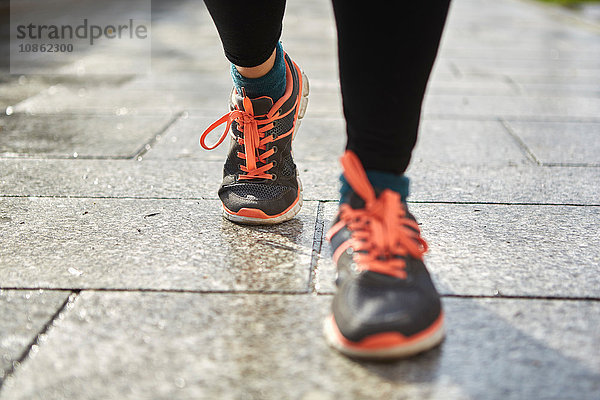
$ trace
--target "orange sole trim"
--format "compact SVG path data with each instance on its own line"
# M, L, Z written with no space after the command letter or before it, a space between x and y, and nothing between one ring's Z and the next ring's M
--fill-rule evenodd
M337 264L339 257L345 252L352 246L352 239L348 239L338 246L338 247L334 252L334 253L332 257L334 262Z
M440 313L440 315L432 325L420 332L411 336L407 337L397 332L385 332L369 336L358 342L354 342L347 339L341 333L333 316L331 316L331 325L338 341L346 348L359 351L363 350L371 351L402 347L409 347L425 340L439 331L443 326L444 313Z
M326 234L326 239L329 241L331 241L332 237L339 232L342 228L346 226L345 222L341 221L338 221L337 223L330 228Z
M246 208L241 208L238 212L234 212L230 210L223 204L224 211L231 215L252 218L268 220L269 219L273 219L285 214L290 210L297 204L299 200L302 192L298 189L298 194L296 199L293 204L288 207L287 209L282 212L275 215L269 215L265 213L260 209Z

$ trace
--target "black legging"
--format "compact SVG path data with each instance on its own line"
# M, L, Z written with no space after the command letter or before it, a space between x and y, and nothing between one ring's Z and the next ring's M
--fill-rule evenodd
M338 49L341 87L347 128L347 149L353 150L361 160L366 169L403 173L409 164L411 153L416 141L424 92L434 62L447 13L450 0L437 0L395 1L373 0L358 3L350 0L333 0L338 36ZM281 35L283 14L286 0L204 0L218 30L227 58L235 65L246 67L257 66L268 59Z

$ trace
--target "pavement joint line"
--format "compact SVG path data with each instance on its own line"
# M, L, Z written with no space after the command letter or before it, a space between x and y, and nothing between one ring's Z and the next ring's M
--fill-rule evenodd
M14 156L8 156L6 155L0 156L0 160L63 160L132 160L135 156L101 156L83 155L79 155L76 157L68 155L52 155L43 157L39 155L35 154L30 155L28 154L19 154Z
M552 203L530 202L482 202L460 201L439 201L421 200L412 201L410 200L406 203L423 204L443 204L454 205L452 204L461 205L489 205L512 206L554 206L577 207L596 207L600 206L600 203L587 204L579 203Z
M536 300L559 301L581 301L600 302L600 298L596 297L575 296L571 297L559 296L537 296L533 295L529 296L525 295L472 295L450 294L446 294L440 293L440 297L443 298L470 299L488 299L511 300ZM319 292L318 296L330 296L334 295L334 292Z
M454 61L458 60L462 61L467 60L493 61L497 58L484 54L476 54L462 53L466 48L449 43L444 43L437 57L441 60ZM526 52L526 50L517 50L517 53L502 54L502 59L506 61L515 61L519 62L526 61L547 61L547 58L538 56L523 56L522 54ZM472 71L465 74L464 78L471 76L482 77L480 76L499 77L503 74L498 72L494 73L476 72ZM452 83L456 81L449 79L443 79L447 76L451 76L446 72L439 72L439 76L435 77L434 73L435 81L442 83ZM571 54L587 55L588 52L581 50L567 50ZM524 76L522 75L516 74L515 76ZM518 57L514 55L518 53ZM587 69L591 68L583 68ZM531 75L523 75L527 76Z
M74 116L100 116L104 117L109 116L121 116L144 117L160 116L175 115L183 111L180 110L168 109L162 109L158 108L154 109L134 109L134 112L123 114L118 114L116 110L110 111L103 109L93 109L81 109L49 112L31 111L21 111L13 112L9 117L22 116L42 116L46 117L51 116L65 116L69 117ZM8 117L1 113L0 113L0 117Z
M473 115L451 114L435 114L425 113L422 118L423 121L432 120L470 121L498 121L499 119L508 120L516 122L541 122L552 123L550 122L596 123L600 123L600 118L594 117L580 117L548 115L549 116L525 116L503 115L499 117L498 115ZM541 98L545 96L537 96Z
M109 156L79 155L75 157L71 155L58 155L41 156L37 154L26 154L4 155L0 154L0 161L17 161L15 160L32 161L63 160L81 160L116 161L138 161L137 158L142 149L138 149L133 156ZM600 163L581 163L541 162L535 165L546 167L563 167L568 168L572 167L583 168L587 167L594 168L600 167ZM182 158L161 158L160 161L165 163L172 162L181 162ZM200 163L223 163L219 160L193 160L193 162ZM146 143L152 146L157 142L156 137L144 144L144 151ZM302 159L298 159L297 162L301 162L308 163L313 160ZM147 150L140 155L147 154ZM150 160L155 162L158 160Z
M47 332L47 330L66 307L73 302L78 295L83 292L132 293L154 293L177 294L227 295L274 295L297 296L332 296L335 292L326 292L312 293L308 291L262 291L240 290L197 290L175 289L153 289L101 288L32 288L2 287L0 290L25 291L35 291L39 290L50 291L71 291L70 299L73 296L73 301L67 300L45 327ZM600 302L600 297L572 296L548 296L526 295L479 295L457 294L442 294L439 295L443 298L474 299L498 299L535 300L564 301L583 301ZM42 330L36 337L37 337L46 332ZM34 339L31 344L36 344Z
M564 301L585 301L600 302L600 297L573 296L569 297L563 296L538 296L516 295L506 295L502 294L498 295L472 295L450 294L443 294L440 296L444 298L475 299L504 299L537 300Z
M135 160L141 161L142 157L150 150L151 150L158 140L158 137L164 133L185 115L185 111L181 111L175 115L156 133L154 135L151 139L141 146L141 148L137 150L131 158Z
M57 310L42 327L32 340L28 343L25 349L17 359L13 361L7 371L6 370L2 381L0 381L0 396L2 393L2 387L14 374L17 368L26 361L31 353L33 346L40 345L40 337L48 332L48 331L63 312L66 312L76 299L81 291L77 289L66 289L60 291L69 291L71 292L65 301L59 306ZM21 289L11 289L14 290L23 290Z
M24 198L72 199L130 200L170 200L193 201L218 201L220 198L212 197L162 197L130 196L100 196L66 195L12 195L0 194L0 198L4 198L8 199L13 198L17 199ZM553 203L531 202L500 202L478 201L459 201L425 200L408 200L407 203L412 204L431 204L454 205L489 205L512 206L536 206L581 207L600 207L600 203L584 204L586 203ZM339 203L339 199L304 199L304 202Z
M312 293L316 293L316 287L314 277L317 271L316 272L317 265L322 248L324 227L325 222L324 217L324 202L319 201L317 208L313 239L312 250L308 279L307 290Z
M502 115L502 118L519 122L600 122L600 117L588 117L586 116L576 117L565 115L529 116L517 115ZM166 115L176 116L187 111L190 118L212 118L216 112L219 113L223 110L210 109L204 110L200 109L186 110L164 110L157 109L153 110L137 110L124 116L147 117L161 115L168 116ZM118 114L100 109L94 109L90 110L80 110L60 112L14 112L10 117L19 115L26 116L114 116ZM490 114L475 115L423 113L422 120L442 120L477 121L498 121L498 115ZM343 114L336 117L331 117L332 111L313 111L311 113L311 120L332 119L343 119ZM545 98L548 96L535 96L531 95L525 97L536 98ZM474 96L461 94L453 97L469 97ZM200 111L205 111L206 114L195 114ZM574 96L554 96L560 98ZM477 97L487 97L483 95L477 95ZM436 95L429 95L425 98L435 96Z
M158 197L136 196L94 196L72 195L10 195L0 194L0 198L38 198L61 199L94 199L117 200L171 200L194 201L204 201L219 200L218 198L206 197Z
M516 78L522 78L527 79L533 76L545 79L539 83L548 83L552 84L556 78L565 79L570 78L574 78L578 76L577 74L548 74L544 72L535 74L524 74L520 71L510 74ZM484 71L471 70L464 72L464 78L500 78L507 72L500 70L490 70ZM444 83L453 83L457 81L453 77L448 79L452 74L447 72L438 72L439 76L432 74L434 81ZM490 60L490 57L449 55L445 54L442 59L479 60ZM548 59L542 58L526 58L521 57L517 58L506 58L506 60L515 61L545 61ZM598 69L596 66L580 67L578 69L586 71L594 71ZM585 54L587 51L579 50L564 50L573 53ZM532 71L525 67L518 68L523 71ZM452 50L460 50L460 47Z
M508 134L516 143L527 158L534 163L539 166L543 165L540 161L531 150L525 143L516 133L512 127L509 122L502 118L499 118L498 120L504 128Z
M2 291L8 290L15 291L70 291L78 294L82 292L121 292L144 293L163 293L182 294L186 293L195 294L232 294L255 295L316 295L306 290L279 291L275 290L229 290L175 289L138 288L134 289L130 288L91 288L79 287L75 288L43 287L32 288L16 287L0 287Z
M600 167L600 163L542 163L541 166L544 167L556 167L575 168L596 168Z

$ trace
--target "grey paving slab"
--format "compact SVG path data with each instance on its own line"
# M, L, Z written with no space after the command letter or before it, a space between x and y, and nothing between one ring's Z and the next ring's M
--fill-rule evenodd
M61 85L56 85L49 89L27 99L14 106L14 111L33 114L80 113L86 112L91 113L103 113L120 115L135 114L149 114L153 115L162 114L169 115L180 111L188 104L206 105L213 105L212 97L202 96L200 91L197 93L189 92L185 99L173 94L162 94L158 92L149 93L145 91L122 91L114 89L93 89L80 92Z
M24 363L6 384L0 399L53 399L57 398L102 399L142 398L165 399L281 399L332 399L336 398L393 399L512 399L533 398L556 399L595 399L599 388L600 367L596 348L600 343L597 334L600 311L595 302L552 302L548 301L445 299L448 337L440 348L410 360L384 364L352 361L328 348L321 336L322 321L329 311L330 296L228 295L219 294L105 293L83 292L72 309L56 322L38 353Z
M524 50L509 45L505 46L496 46L492 47L474 44L473 42L471 46L455 46L447 41L438 53L438 57L450 60L461 60L465 59L476 60L500 60L507 63L511 60L523 61L528 60L547 60L551 62L559 60L568 60L585 65L597 65L599 55L595 52L585 51L560 50L556 47L550 46L535 48ZM452 25L448 24L449 30L452 30Z
M526 48L540 52L557 49L561 51L570 52L580 51L581 46L568 46L568 44L586 44L592 42L598 31L584 29L579 25L559 19L547 12L550 8L542 9L537 6L541 3L518 4L507 2L479 2L459 1L452 4L445 32L445 44L452 48L459 47L463 48L470 47L474 50L487 45L491 48L496 46L501 50L508 50L507 59L511 59L511 53ZM592 51L598 48L597 44L592 43L590 54L596 54Z
M152 57L152 71L159 73L167 73L175 75L181 73L186 74L202 72L207 72L212 74L221 71L226 75L229 65L224 57L217 56L223 50L209 50L203 57L195 55L193 52L187 53L173 52L172 49L166 52L160 57Z
M52 317L62 306L68 297L70 292L60 291L0 290L0 387L6 375L13 369L13 363L18 362L36 337L50 321Z
M197 92L201 91L207 95L218 93L226 93L232 89L232 83L230 75L222 70L214 73L202 72L172 74L164 73L155 73L138 77L130 81L122 86L123 89L129 91L145 91L176 92L182 91L189 92Z
M183 160L207 160L224 162L226 158L228 149L229 138L225 139L224 143L214 150L208 151L201 148L199 141L200 137L205 130L221 116L215 113L215 117L185 117L180 119L167 130L160 140L144 157L145 160L166 159ZM219 138L225 130L226 123L213 130L207 138L206 144L212 146Z
M229 138L215 150L207 151L199 147L199 138L203 131L214 122L216 118L202 117L191 117L180 120L167 131L162 140L143 157L148 160L161 159L174 159L207 160L224 162L227 155ZM306 118L301 121L301 125L293 144L294 157L296 161L308 161L337 159L342 154L345 144L345 123L343 119L337 118L316 118ZM207 139L207 144L211 145L216 142L225 129L225 123L212 132Z
M527 296L600 297L600 249L600 207L469 205L446 204L442 205L422 204L411 204L410 208L420 223L423 236L431 246L426 261L440 292L446 294L484 296L496 295ZM320 292L329 293L334 291L335 267L330 258L330 245L325 242L316 269L314 285ZM337 211L337 204L327 203L324 211L327 230Z
M466 87L472 86L473 88L491 86L499 87L503 84L508 84L512 86L514 85L513 81L507 76L500 74L464 74L456 69L451 74L431 72L432 73L428 82L428 91L438 85L463 85Z
M524 164L530 162L514 140L499 121L425 120L421 126L418 143L412 160L435 160L439 162L490 165ZM214 150L206 151L199 148L199 136L213 122L215 118L190 117L178 121L163 135L161 140L143 158L148 159L174 159L223 161L226 157L228 147L226 143ZM346 141L345 122L342 118L308 118L301 120L301 126L294 141L294 156L296 161L318 161L337 160L344 150ZM208 138L207 144L215 143L224 130L225 124L214 130Z
M470 80L458 79L455 75L450 81L437 79L432 79L428 85L427 93L434 95L438 94L447 95L474 95L495 96L520 95L520 88L508 80L501 77L495 80L488 77L477 82ZM437 74L443 77L444 74Z
M3 173L0 183L0 196L132 197L163 198L217 199L217 191L221 182L222 161L178 161L146 160L139 162L127 160L19 160L0 159L0 167ZM423 162L417 161L409 167L408 175L411 179L411 201L428 202L525 203L599 205L600 187L592 183L600 181L600 168L546 167L521 165L489 166ZM341 171L337 160L326 161L299 162L298 167L303 184L305 200L335 200L339 199L338 188L338 178Z
M508 124L510 128L524 143L538 161L544 164L579 165L593 165L600 166L600 123L571 123L527 122L509 121Z
M79 75L0 75L0 106L1 114L4 114L7 107L13 106L26 99L48 89L52 86L59 84L65 85L77 90L86 90L93 87L117 86L132 78L131 76L123 75L94 76L86 75L84 79Z
M480 58L476 59L465 59L449 58L459 70L468 73L499 71L513 75L525 75L538 74L550 76L600 76L600 53L597 53L597 57L593 58L579 59L571 57L566 58L544 59L515 59L500 57L493 59Z
M446 84L464 81L466 85L471 84L476 88L478 84L484 88L487 86L498 85L502 82L507 82L519 89L519 93L523 95L530 95L527 97L543 97L548 95L548 92L525 91L525 88L530 87L534 88L538 86L570 87L579 88L581 93L592 90L597 86L597 79L592 76L554 76L540 73L535 75L515 75L500 71L494 72L490 71L486 72L470 73L456 69L452 74L442 73L433 73L429 82L429 86L431 87L439 82ZM562 93L559 90L557 95L551 97L561 97ZM458 91L455 93L438 93L441 94L463 94ZM477 94L475 92L464 94ZM491 93L497 95L501 93Z
M0 157L57 157L61 158L78 157L98 157L131 158L144 149L144 145L150 142L165 129L172 120L170 116L142 116L116 115L57 115L35 116L20 114L14 114L10 116L0 116Z
M522 83L518 85L524 93L531 95L544 96L544 95L553 97L568 96L593 97L600 97L600 84L587 84L565 83Z
M549 71L553 73L559 72L566 73L572 72L577 69L595 69L600 68L600 47L593 48L588 51L579 51L572 49L561 49L556 45L560 42L553 43L549 40L544 44L536 35L532 35L534 39L537 39L536 46L531 48L526 51L518 47L510 47L510 39L504 43L489 48L480 43L476 43L481 38L477 37L471 42L471 46L455 46L450 42L446 41L445 46L439 51L439 57L466 67L471 65L500 67L521 68L543 72ZM558 25L557 30L550 30L549 35L561 35L565 25ZM597 35L590 33L588 37L591 41ZM449 25L447 26L451 34L453 28ZM539 35L539 29L536 30Z
M563 76L540 74L530 75L510 75L510 78L517 83L523 85L549 84L572 85L586 85L593 88L598 82L597 76Z
M538 120L548 117L562 117L574 120L581 118L597 118L600 114L600 98L557 97L507 96L483 96L431 95L425 98L423 114L427 117L432 115L445 116L453 116L457 119L463 119L471 117L484 117L494 119L499 117L514 118L534 118Z
M240 226L222 218L220 201L61 199L0 199L0 214L7 222L2 224L2 247L0 251L0 282L3 287L28 288L85 288L158 289L217 291L237 290L290 292L305 291L307 287L316 214L315 204L307 203L296 219L273 228Z
M31 96L35 95L48 87L48 86L38 82L29 82L24 78L20 80L9 77L0 76L0 85L1 89L0 94L0 115L4 115L8 107L13 105Z
M143 163L131 160L17 160L3 159L0 163L3 174L0 180L0 192L4 195L99 197L205 198L217 198L217 192L222 174L222 162L160 162L144 161Z
M599 205L600 188L596 183L600 178L599 168L554 167L550 168L521 165L494 165L487 167L479 165L439 163L433 161L417 160L408 168L407 174L411 179L411 196L409 201L422 202L526 203ZM335 161L328 162L313 162L309 164L299 164L305 188L305 198L320 200L339 200L337 180L341 170Z
M79 93L64 86L55 85L53 88L31 97L13 106L15 112L35 114L78 113L101 113L123 115L131 114L136 115L152 115L163 114L170 115L189 109L191 116L199 112L204 116L208 112L219 116L228 111L227 101L231 90L228 85L221 93L209 93L199 85L196 91L180 91L168 92L141 90L123 91L112 89L94 89ZM337 116L341 116L341 97L339 93L323 92L316 91L311 94L310 107L315 109L315 113ZM228 71L224 69L223 74L228 75Z
M416 147L413 152L412 162L426 164L433 159L437 163L486 166L499 165L503 166L507 165L526 164L530 162L516 143L507 133L505 128L497 121L467 121L445 120L422 120Z

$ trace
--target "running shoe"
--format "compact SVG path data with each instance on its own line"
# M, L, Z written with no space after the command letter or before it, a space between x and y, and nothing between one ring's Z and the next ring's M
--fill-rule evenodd
M336 283L338 288L332 304L332 315L325 320L324 331L326 338L332 347L351 357L382 359L407 357L429 349L440 343L444 337L443 314L440 299L423 261L423 255L427 250L427 244L420 235L419 226L398 193L388 189L380 190L372 187L358 158L353 152L347 151L342 158L345 178L353 190L342 205L326 238L330 241L338 272Z
M223 180L218 193L223 205L223 214L227 219L244 224L276 224L292 219L300 210L302 203L302 187L292 155L292 142L307 108L309 87L307 77L293 61L285 53L286 75L286 89L282 98L274 99L264 96L252 99L233 89L230 99L230 111L206 129L200 139L201 146L207 150L212 150L221 144L229 134L231 138L230 147L223 171ZM206 146L206 137L214 128L226 123L226 129L214 146Z

